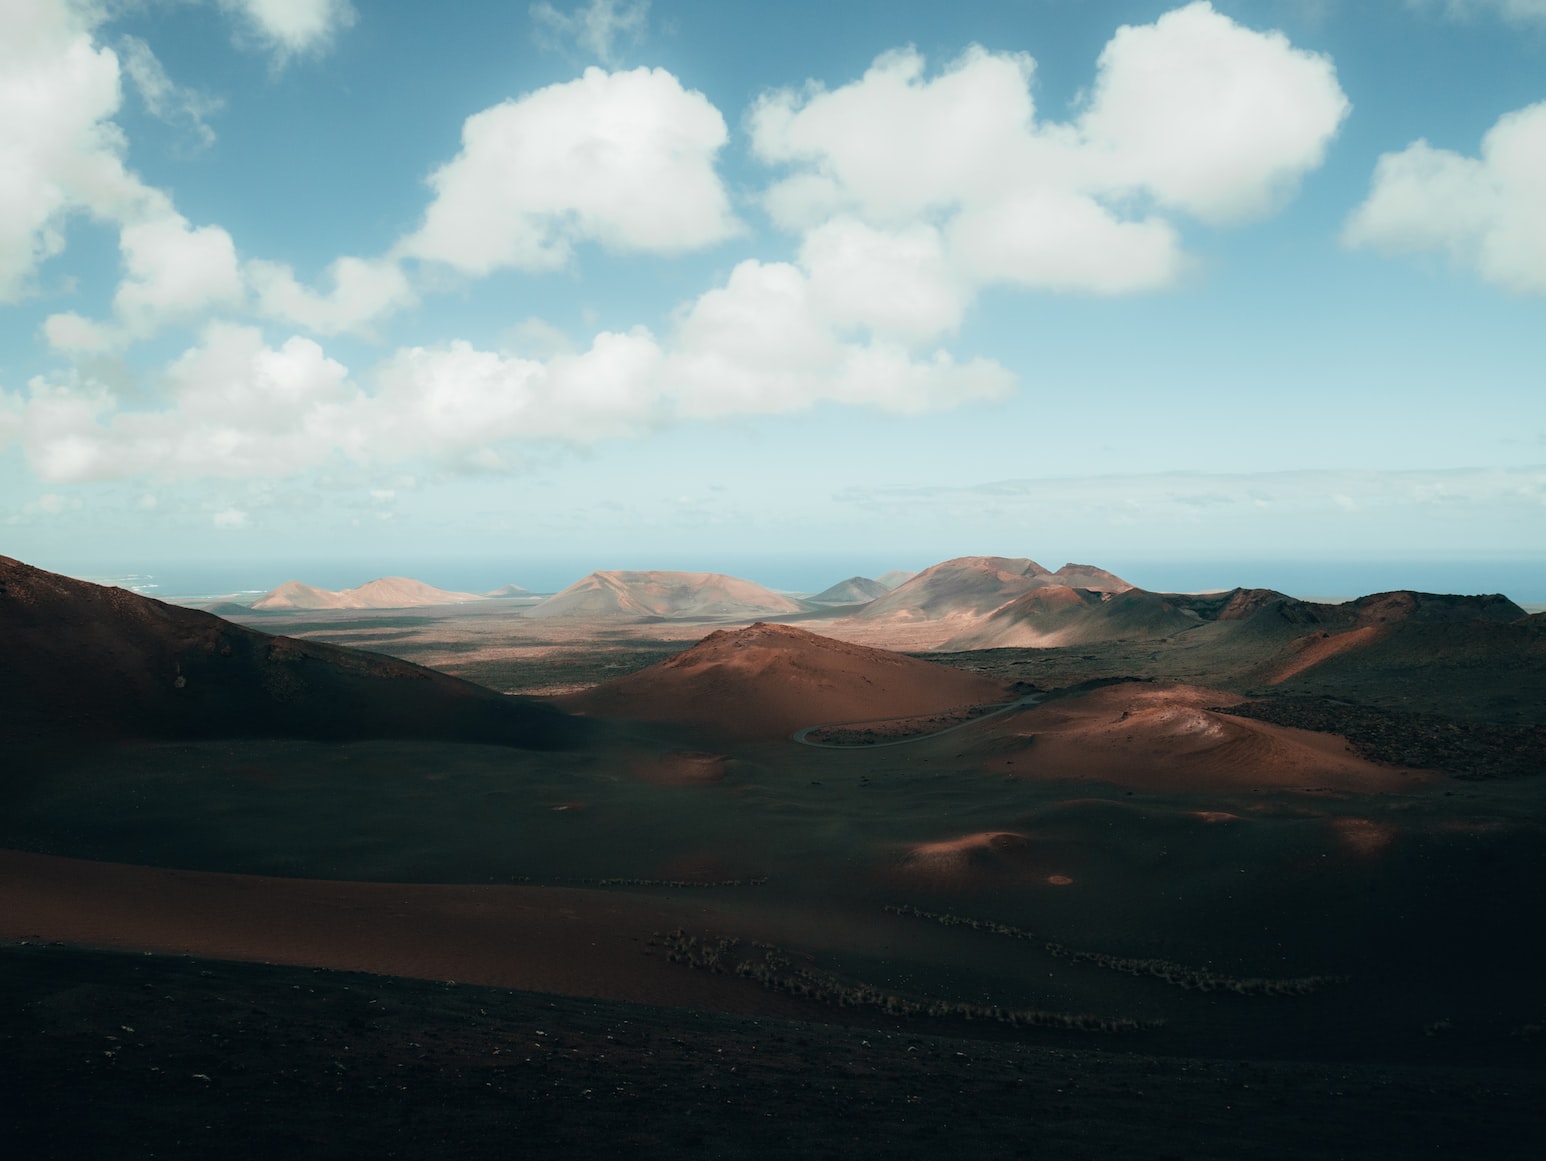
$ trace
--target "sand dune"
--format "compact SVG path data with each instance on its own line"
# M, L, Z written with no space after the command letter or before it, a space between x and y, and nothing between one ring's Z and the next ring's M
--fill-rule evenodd
M331 645L270 636L199 611L173 606L123 590L77 581L0 557L0 698L7 710L4 721L12 737L146 736L150 737L283 736L330 738L389 737L442 738L544 747L575 742L582 729L547 705L514 698L396 659Z
M983 767L1022 777L1095 780L1155 790L1199 791L1262 788L1329 788L1370 793L1408 788L1428 780L1430 775L1380 765L1354 755L1339 736L1283 727L1214 711L1246 700L1239 696L1195 686L1122 682L989 722L974 754Z
M721 738L757 739L782 737L806 725L928 714L967 705L1012 700L1005 685L963 670L838 641L789 626L758 623L744 630L715 632L676 657L584 692L556 699L563 707L600 716L695 725Z
M797 601L745 580L714 573L655 571L597 571L532 607L527 615L540 618L604 619L623 618L714 618L753 617L800 612L805 608Z
M460 603L485 599L476 594L443 590L409 578L389 577L374 580L352 589L335 591L316 588L297 581L286 582L252 603L251 608L257 610L387 609L430 606Z

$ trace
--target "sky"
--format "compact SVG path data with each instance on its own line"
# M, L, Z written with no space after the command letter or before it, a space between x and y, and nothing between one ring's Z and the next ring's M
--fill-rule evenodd
M382 572L553 589L593 568L712 568L795 589L971 553L1102 564L1153 588L1283 581L1316 592L1348 586L1451 587L1546 602L1546 0L979 0L756 4L727 0L570 0L432 5L314 0L0 0L0 553L76 575L206 573L208 585L356 584Z

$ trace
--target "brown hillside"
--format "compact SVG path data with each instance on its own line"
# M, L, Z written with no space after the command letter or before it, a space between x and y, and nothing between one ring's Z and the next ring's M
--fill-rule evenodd
M739 631L717 631L677 656L630 675L557 700L563 707L598 716L696 725L727 739L764 739L782 737L809 725L931 714L968 705L1009 701L1012 696L1004 684L966 671L828 638L789 626L758 623Z
M1028 558L964 557L943 562L925 570L855 614L857 619L915 621L951 619L969 620L985 616L1023 594L1047 586L1074 586L1116 592L1134 587L1112 574L1089 565L1067 564L1054 573Z
M871 603L856 616L862 619L934 620L955 615L979 616L990 612L1012 598L1045 582L1051 572L1028 558L962 557L936 564Z
M513 698L406 662L374 654L255 632L204 612L173 606L120 589L81 582L0 556L0 729L13 738L279 736L326 738L420 737L550 748L578 739L580 727L546 705Z
M1107 686L1076 697L1060 699L990 722L978 747L979 761L993 771L1041 779L1085 779L1163 791L1217 791L1259 788L1298 788L1377 792L1409 788L1426 776L1378 764L1351 754L1343 738L1214 712L1211 707L1237 705L1245 699L1220 691L1194 686L1133 682Z
M1198 612L1164 595L1133 588L1117 592L1050 584L1024 593L988 616L980 624L944 645L946 651L1006 647L1048 647L1090 644L1098 642L1171 636L1203 623Z

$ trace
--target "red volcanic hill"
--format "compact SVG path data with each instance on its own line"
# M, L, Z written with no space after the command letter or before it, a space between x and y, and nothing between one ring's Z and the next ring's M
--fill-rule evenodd
M372 609L403 608L459 603L484 599L479 595L443 590L409 578L388 577L374 580L352 589L335 591L316 588L297 581L286 582L254 602L251 607L256 610L281 610Z
M746 580L713 573L662 571L596 571L527 610L526 616L554 618L659 618L752 617L804 612L801 603Z
M366 652L259 633L197 610L176 607L120 589L81 582L0 556L0 729L13 738L288 736L330 739L409 737L553 748L575 743L585 732L580 724L544 704L513 698L406 662Z
M916 621L982 617L1027 592L1050 585L1071 585L1119 592L1133 587L1116 576L1091 566L1068 564L1054 573L1027 558L963 557L943 562L925 570L855 614L857 619L870 620L884 619Z
M792 626L758 623L738 631L716 631L679 655L629 675L556 701L566 708L600 716L700 726L727 739L769 739L785 736L804 726L924 715L970 705L1010 701L1013 696L1003 683L960 669L828 638Z
M1342 737L1286 727L1219 712L1214 708L1241 704L1241 696L1196 686L1141 682L1124 682L1059 699L986 723L982 732L963 742L964 756L996 772L1038 779L1102 781L1154 790L1207 791L1286 786L1379 792L1405 788L1424 776L1356 756Z

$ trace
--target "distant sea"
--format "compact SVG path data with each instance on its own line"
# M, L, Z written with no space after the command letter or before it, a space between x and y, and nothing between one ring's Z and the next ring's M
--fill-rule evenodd
M892 568L921 569L942 558L798 556L704 556L692 558L610 559L432 558L218 561L116 560L28 561L53 571L162 598L254 597L292 579L326 589L350 588L381 576L406 576L448 590L480 593L513 583L542 594L557 591L596 569L673 569L729 573L783 591L816 592L853 575L876 576ZM1546 557L1532 559L1328 560L1157 560L1109 558L1085 561L1108 569L1143 588L1158 591L1191 592L1242 587L1272 588L1302 598L1341 599L1396 589L1468 594L1502 593L1522 604L1546 604ZM1039 562L1054 569L1065 561L1049 556Z

